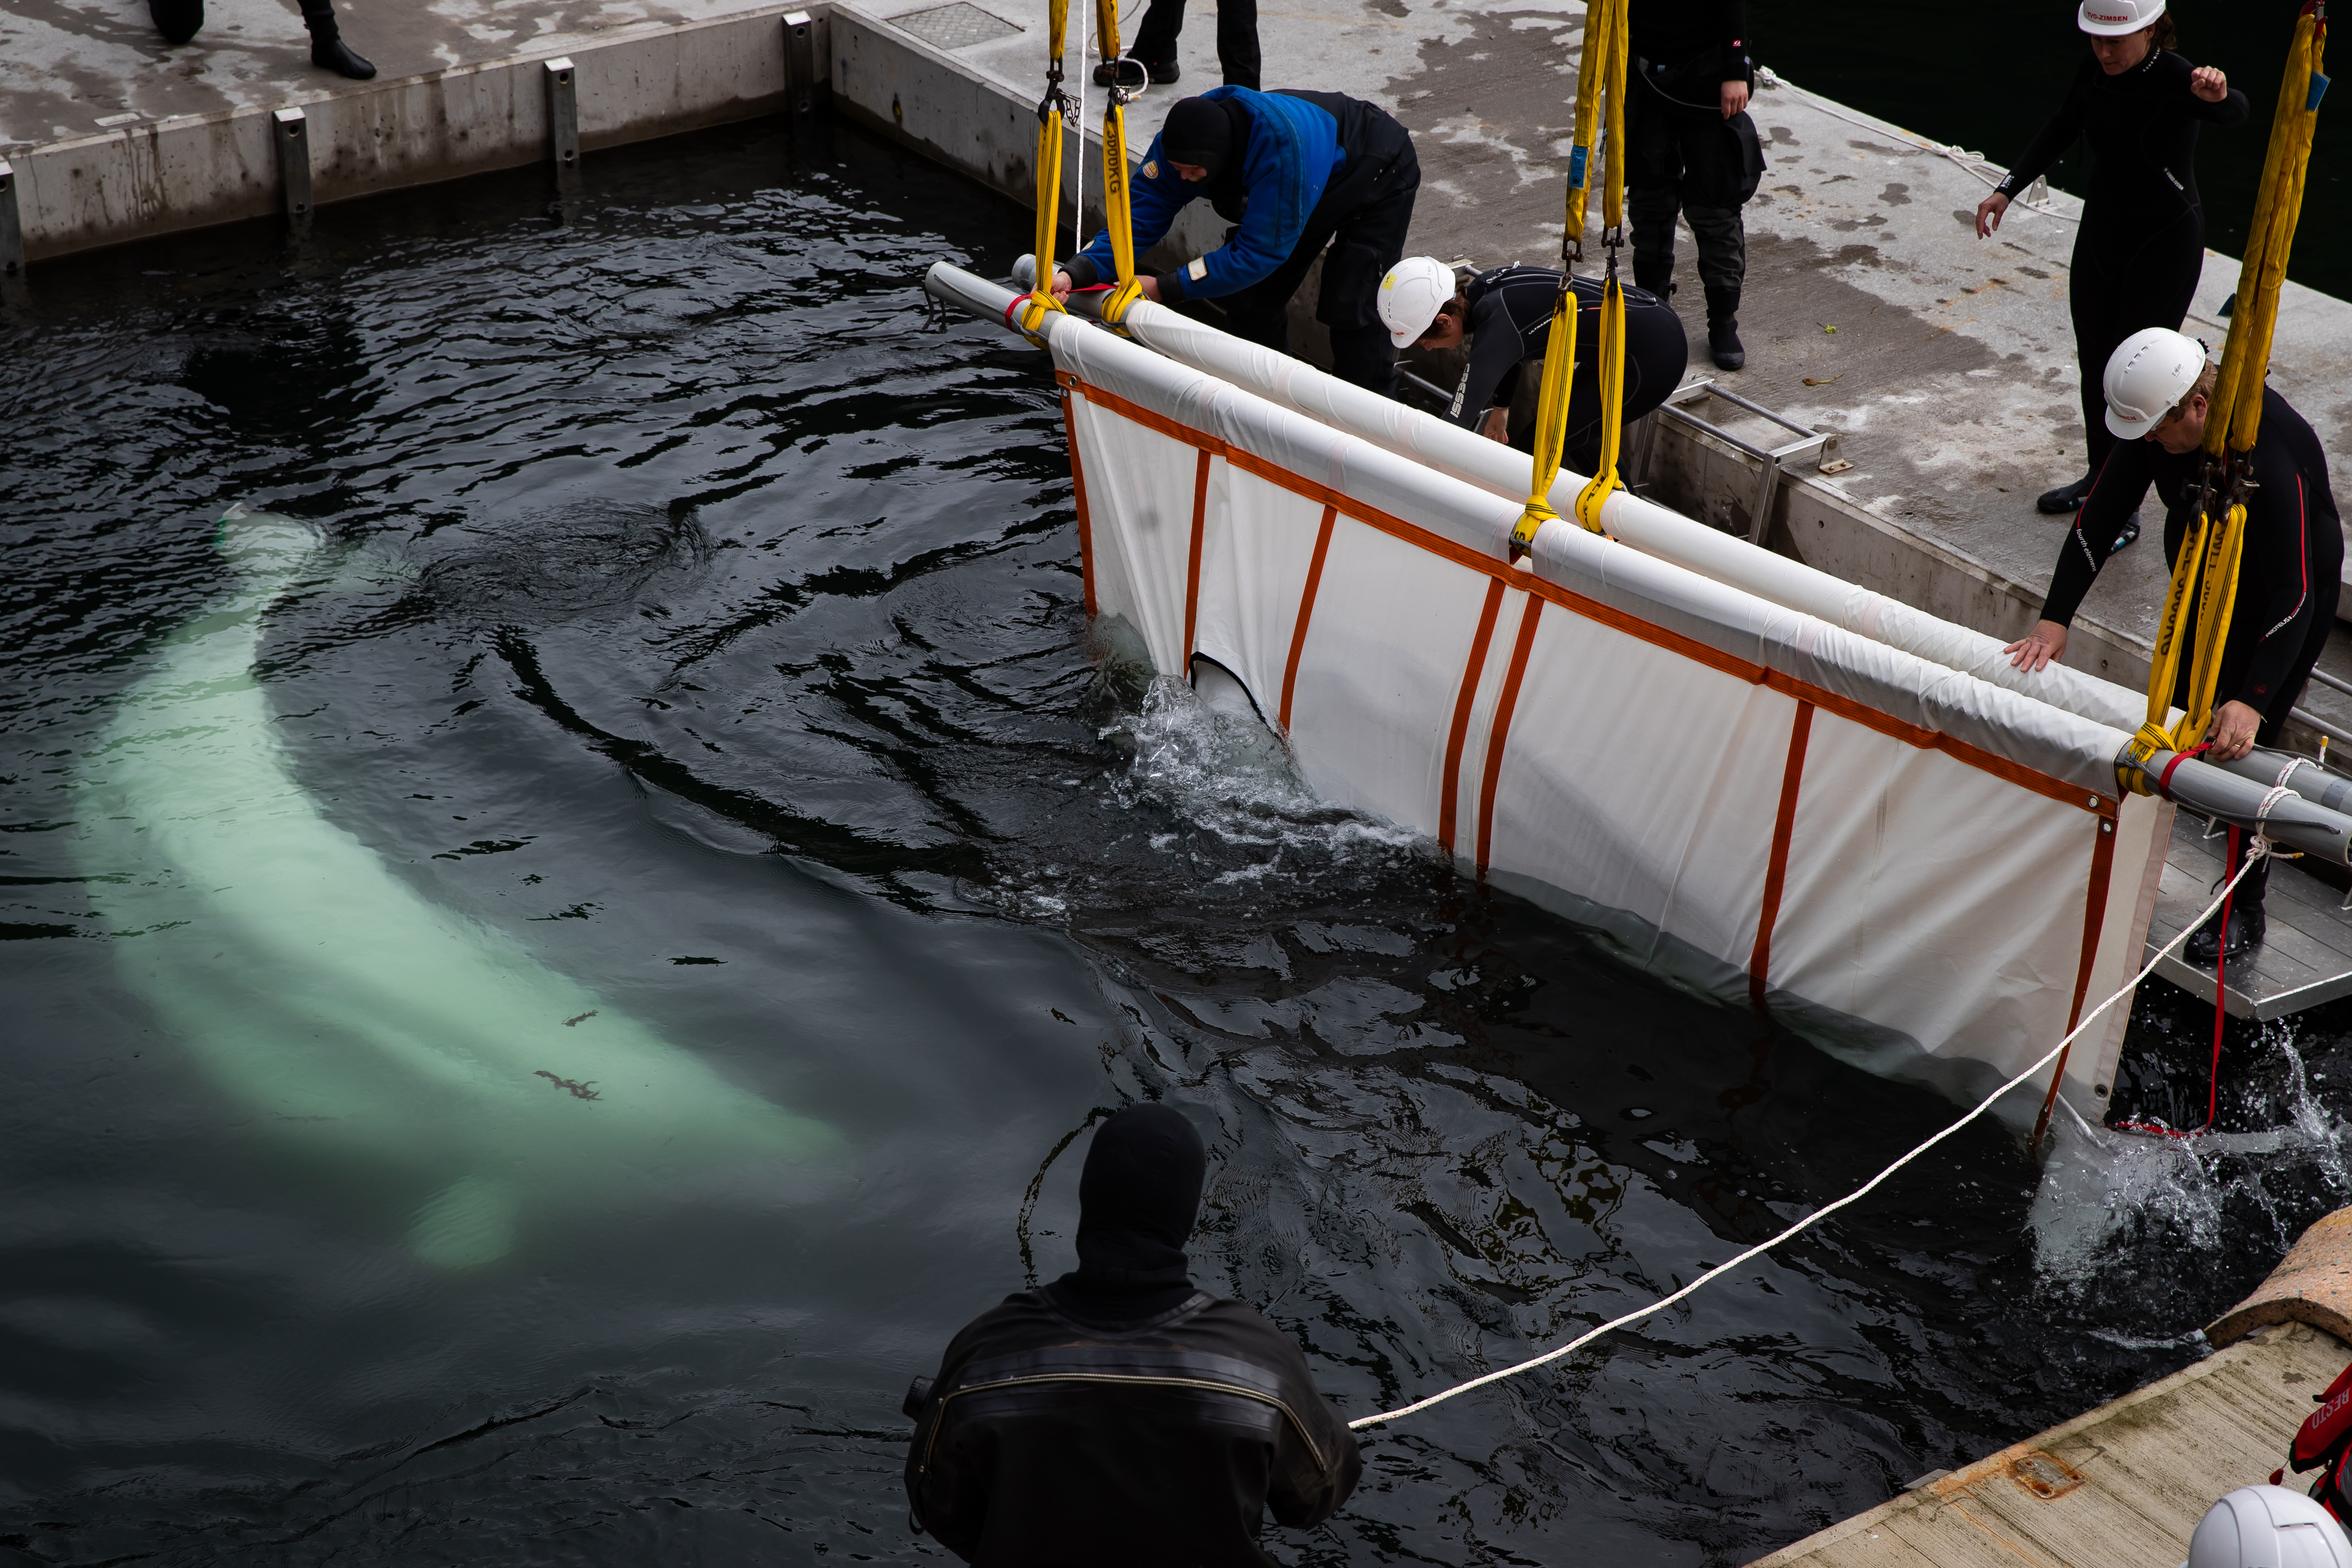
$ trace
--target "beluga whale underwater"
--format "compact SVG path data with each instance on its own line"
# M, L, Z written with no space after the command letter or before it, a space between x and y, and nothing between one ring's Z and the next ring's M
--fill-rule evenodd
M419 1258L448 1270L487 1265L511 1250L520 1217L530 1205L620 1201L680 1172L807 1159L836 1142L831 1130L739 1088L575 980L553 971L517 938L425 897L350 832L331 822L292 777L274 712L254 670L267 611L326 548L318 532L295 520L232 508L216 538L238 575L232 596L163 641L153 669L127 692L79 776L77 851L113 941L119 977L221 1087L285 1136L344 1161L363 1160L413 1178L425 1197L407 1236Z

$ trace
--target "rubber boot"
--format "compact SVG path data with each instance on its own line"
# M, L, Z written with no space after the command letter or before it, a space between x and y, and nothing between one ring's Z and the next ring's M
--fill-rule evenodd
M365 80L376 77L376 68L341 40L339 27L330 0L304 0L303 17L311 37L311 63L352 79Z
M2266 917L2260 903L2250 907L2234 905L2229 912L2225 939L2219 914L2189 936L2182 949L2183 962L2193 970L2209 971L2223 957L2235 962L2263 945L2265 936Z
M158 30L168 43L175 46L186 44L201 28L205 20L204 0L148 0L151 17Z
M1745 350L1737 332L1737 311L1739 300L1738 292L1708 288L1706 292L1708 346L1713 363L1721 370L1735 371L1745 367Z
M2093 487L2095 476L2087 474L2076 481L2043 493L2036 500L2036 510L2045 515L2068 515L2079 510Z

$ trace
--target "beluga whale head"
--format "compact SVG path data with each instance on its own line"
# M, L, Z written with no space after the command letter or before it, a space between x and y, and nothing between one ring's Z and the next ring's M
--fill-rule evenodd
M151 671L127 692L78 780L77 852L112 938L120 977L226 1092L275 1131L338 1162L364 1162L425 1193L406 1238L419 1258L449 1270L489 1264L513 1248L519 1218L532 1204L625 1203L693 1171L803 1160L836 1141L829 1129L738 1087L580 982L553 970L518 938L431 900L323 811L292 777L275 714L254 672L266 612L320 556L321 537L295 519L231 509L217 539L237 579L227 600L167 637Z

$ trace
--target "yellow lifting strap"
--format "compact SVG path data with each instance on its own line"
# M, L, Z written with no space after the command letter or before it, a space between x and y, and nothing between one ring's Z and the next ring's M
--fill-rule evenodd
M1577 101L1575 138L1570 153L1562 264L1562 283L1549 326L1534 444L1535 458L1530 492L1511 539L1514 559L1528 550L1542 524L1556 517L1548 497L1560 468L1575 367L1577 298L1569 285L1568 266L1580 256L1592 174L1598 166L1603 176L1603 223L1611 255L1600 324L1602 447L1599 471L1577 499L1574 511L1585 528L1599 533L1601 506L1620 485L1615 470L1622 420L1623 300L1615 266L1623 206L1623 109L1628 54L1627 0L1592 0L1587 13Z
M1097 49L1102 59L1114 64L1114 82L1107 97L1102 129L1106 221L1118 283L1102 303L1101 319L1116 325L1141 293L1135 274L1128 163L1124 128L1123 108L1140 94L1127 88L1120 54L1118 0L1097 0ZM1133 68L1140 73L1146 68L1137 62Z
M1049 65L1046 94L1038 106L1039 127L1034 183L1036 211L1034 251L1036 271L1032 291L1007 314L1017 317L1019 329L1034 338L1041 329L1048 312L1065 308L1051 290L1055 272L1064 121L1070 101L1062 88L1065 43L1069 0L1051 0L1049 10Z
M2145 765L2158 749L2185 750L2202 738L2209 726L2232 612L2242 549L2246 492L2283 283L2299 213L2319 104L2329 81L2324 73L2325 5L2314 4L2299 16L2284 72L2223 358L2208 410L2204 439L2205 466L2197 514L2174 564L2152 658L2146 718L2129 747L2123 782L2140 794L2153 792ZM2177 686L2192 592L2196 601L2188 691L2182 716L2176 725L2166 725Z

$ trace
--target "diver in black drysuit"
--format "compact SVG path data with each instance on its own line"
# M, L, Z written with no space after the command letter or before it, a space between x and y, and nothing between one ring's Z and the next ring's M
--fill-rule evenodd
M2274 747L2333 629L2345 545L2323 449L2313 428L2278 392L2266 387L2253 460L2254 488L2247 497L2242 561L2212 706L2239 701L2263 715L2254 744ZM2172 454L2148 439L2115 441L2068 533L2040 620L2067 627L2127 521L2153 485L2167 511L2163 542L2169 569L2195 517L2203 453ZM2267 860L2249 873L2233 895L2230 922L2231 956L2262 941ZM2173 705L2186 707L2191 670L2196 600L2190 598ZM2208 927L2191 938L2185 957L2197 968L2212 965L2222 932ZM2241 860L2251 846L2251 834L2242 836Z
M341 39L331 0L299 0L299 7L311 40L311 63L353 79L372 79L376 74L376 67L356 53ZM177 46L190 42L205 23L204 0L148 0L151 18L168 43Z
M1489 410L1509 408L1527 361L1544 354L1561 275L1553 269L1512 265L1479 274L1440 315L1460 314L1470 352L1446 417L1464 428L1479 429ZM1626 288L1622 419L1626 425L1658 406L1680 384L1688 359L1688 341L1675 312L1646 289ZM1577 298L1576 364L1570 388L1563 461L1570 469L1590 475L1598 462L1602 423L1599 331L1603 281L1597 277L1574 277L1570 284ZM1510 445L1532 453L1535 431L1531 421L1509 434Z
M1171 1106L1146 1102L1117 1112L1096 1131L1080 1179L1079 1268L1042 1288L1012 1295L954 1336L935 1379L917 1379L905 1407L917 1423L904 1475L916 1525L980 1568L1189 1568L1200 1564L1273 1568L1258 1543L1265 1512L1293 1529L1321 1523L1343 1504L1362 1471L1355 1437L1317 1391L1299 1347L1252 1307L1194 1288L1183 1249L1196 1219L1206 1152L1192 1123Z
M2069 297L2076 343L2088 460L2084 478L2042 495L2036 505L2043 513L2063 514L2080 505L2116 439L2106 428L2102 378L2111 354L2132 333L2155 326L2179 330L2201 274L2205 225L2192 162L2199 123L2236 126L2248 117L2245 93L2230 88L2221 102L2210 102L2191 92L2192 66L2171 48L2152 46L2142 63L2113 77L2092 57L2082 60L2064 102L1996 188L1996 195L2014 199L2080 137L2088 141L2094 162L2072 258Z

